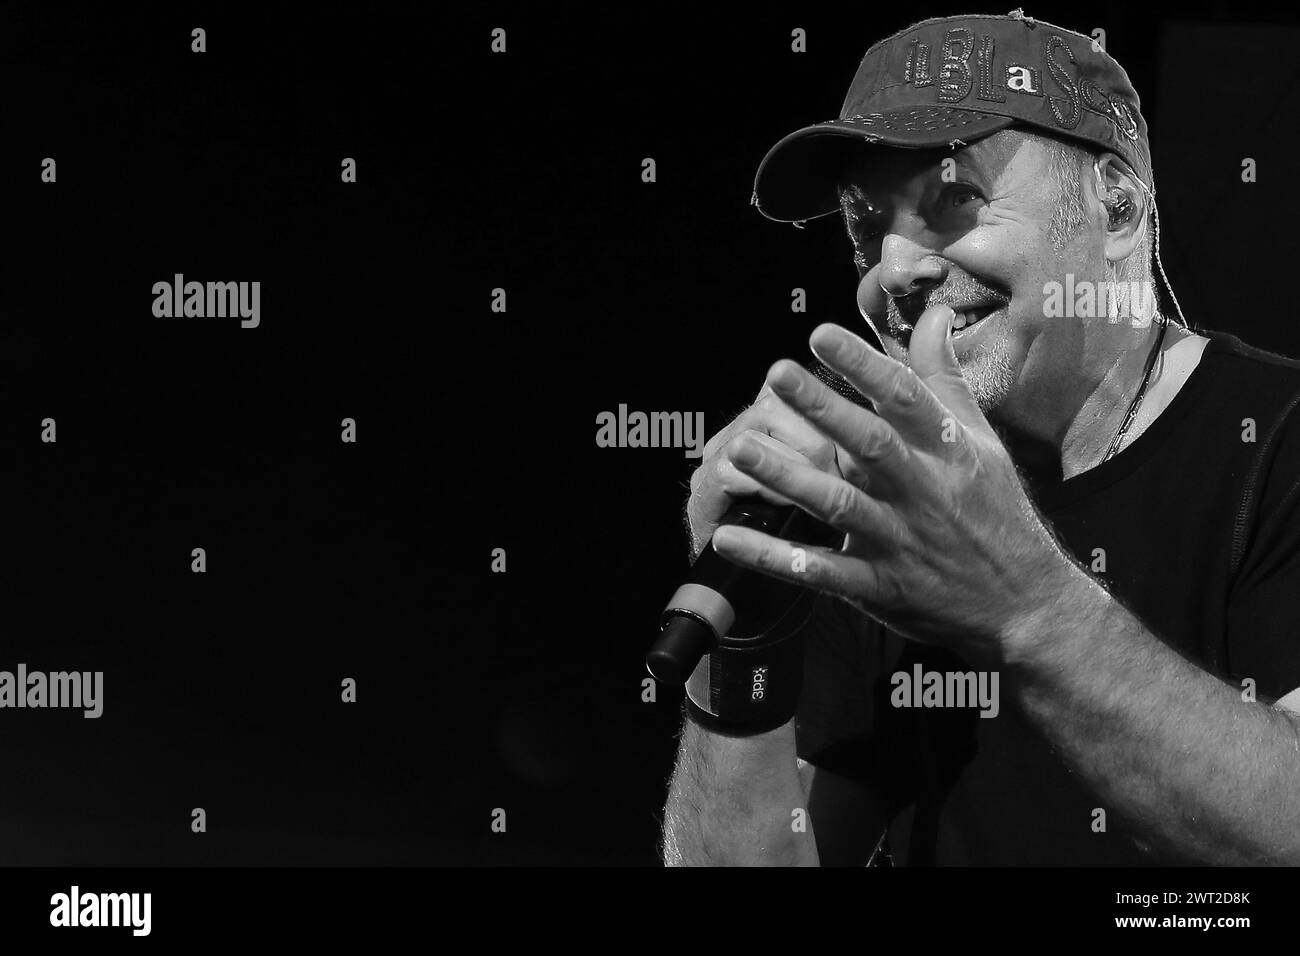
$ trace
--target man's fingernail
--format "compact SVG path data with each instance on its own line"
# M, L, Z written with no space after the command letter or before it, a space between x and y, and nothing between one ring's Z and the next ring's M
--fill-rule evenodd
M799 384L799 377L796 371L791 366L784 366L769 375L768 380L773 387L789 392L795 390Z
M840 353L843 348L845 340L842 332L837 328L827 333L828 339L823 347L833 355Z

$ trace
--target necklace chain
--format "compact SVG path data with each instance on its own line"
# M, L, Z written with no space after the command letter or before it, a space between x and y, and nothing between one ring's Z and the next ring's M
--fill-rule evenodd
M1138 389L1102 462L1109 460L1117 451L1134 418L1147 390L1156 359L1160 352L1168 326L1168 320L1162 317L1160 321L1160 329L1155 343L1147 359L1142 379Z

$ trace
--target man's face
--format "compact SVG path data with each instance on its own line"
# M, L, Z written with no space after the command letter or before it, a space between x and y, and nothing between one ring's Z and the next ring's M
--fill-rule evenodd
M1050 155L1032 135L1006 130L958 151L868 150L850 163L843 178L852 186L846 202L846 223L855 242L859 272L858 304L881 334L887 354L905 363L912 327L927 306L946 303L958 311L952 342L964 376L984 411L1003 410L1043 384L1068 387L1087 360L1081 327L1074 319L1044 317L1044 284L1063 281L1066 272L1090 279L1100 269L1100 243L1084 228L1061 249L1054 249L1047 237L1058 191L1049 174Z

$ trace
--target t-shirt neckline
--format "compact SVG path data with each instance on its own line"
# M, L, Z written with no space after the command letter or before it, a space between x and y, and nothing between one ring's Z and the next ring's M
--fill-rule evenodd
M1108 460L1067 479L1034 483L1032 487L1034 498L1041 505L1063 505L1096 492L1125 478L1152 457L1209 391L1204 386L1210 374L1208 360L1224 352L1232 352L1237 341L1231 334L1210 330L1195 330L1197 334L1209 339L1197 364L1168 405L1161 412L1133 441Z

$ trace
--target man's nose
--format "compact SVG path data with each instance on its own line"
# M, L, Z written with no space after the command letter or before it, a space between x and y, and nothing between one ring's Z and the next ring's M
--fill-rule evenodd
M916 292L924 288L942 283L946 276L947 267L942 257L907 237L891 232L883 238L881 259L879 264L878 279L881 288L892 297L902 297Z

